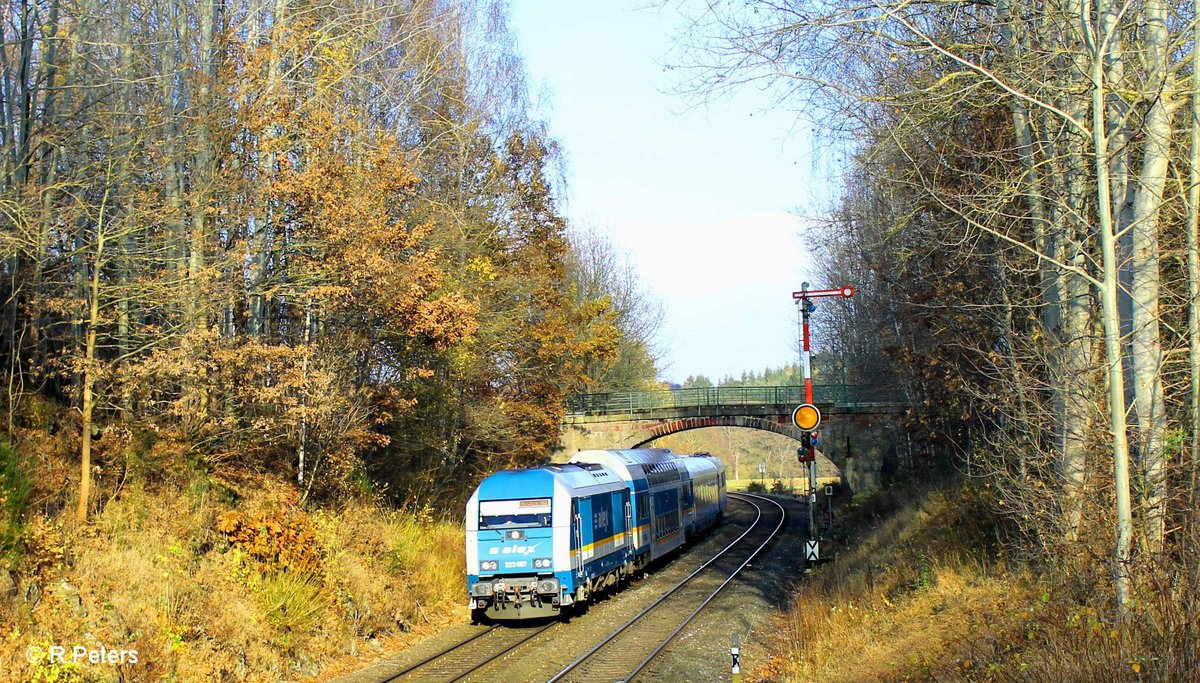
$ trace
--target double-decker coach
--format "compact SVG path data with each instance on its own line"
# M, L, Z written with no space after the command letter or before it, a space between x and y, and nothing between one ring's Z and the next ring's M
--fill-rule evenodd
M685 528L689 541L710 527L719 523L726 506L726 496L724 467L720 460L707 453L698 453L679 459L687 471L687 482L681 492L685 523Z
M666 449L632 449L628 450L586 450L574 455L570 461L600 464L614 471L629 487L633 500L633 513L639 532L635 537L635 563L638 568L669 553L682 545L686 539L683 498L688 472L680 457Z

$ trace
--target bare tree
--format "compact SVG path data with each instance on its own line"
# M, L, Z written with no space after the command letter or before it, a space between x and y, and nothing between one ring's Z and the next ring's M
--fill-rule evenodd
M1171 413L1163 385L1160 250L1176 120L1175 73L1184 67L1169 47L1177 41L1167 6L1151 1L1135 4L1082 1L1040 6L1008 1L991 7L876 2L863 8L835 2L710 4L689 29L679 67L689 91L711 95L755 81L770 85L784 105L806 110L855 152L854 181L870 187L874 204L850 204L846 217L836 219L858 243L841 249L856 249L880 283L867 289L909 308L918 304L954 320L955 296L886 280L891 268L930 278L918 257L938 259L937 250L971 250L995 264L963 304L994 311L995 331L952 335L979 349L954 361L985 400L991 387L1003 387L1016 405L997 409L981 399L971 410L983 418L998 411L1011 416L985 429L988 434L1014 433L1013 416L1045 426L1023 431L1011 465L1001 465L1017 490L1033 470L1027 456L1050 438L1058 466L1041 472L1062 492L1059 525L1068 544L1083 539L1082 501L1097 463L1088 460L1097 373L1106 379L1104 414L1112 465L1114 560L1118 608L1124 610L1129 600L1134 511L1130 493L1134 483L1144 494L1138 507L1149 555L1162 550L1168 497L1164 439ZM920 232L922 216L940 214L947 228L927 250L919 245L898 264L886 258L899 233ZM899 319L898 346L918 355L945 334L921 338ZM1132 397L1140 477L1131 482L1126 396ZM993 120L997 100L1007 108L1008 127L999 137L979 135ZM908 385L922 391L932 386L919 377ZM1146 40L1129 41L1136 23ZM1098 354L1093 351L1094 328L1103 342ZM1022 333L1040 341L1031 347L1021 340Z

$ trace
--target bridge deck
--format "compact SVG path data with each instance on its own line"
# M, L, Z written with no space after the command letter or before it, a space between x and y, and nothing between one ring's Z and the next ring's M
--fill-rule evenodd
M772 407L767 412L789 411L804 402L805 394L803 386L767 386L763 387L713 387L637 392L618 392L576 395L567 401L568 416L639 415L667 412L678 414L694 408L697 413L716 414L723 408L750 409ZM827 412L858 412L867 407L885 407L894 409L904 405L903 393L894 389L854 385L814 385L814 403Z

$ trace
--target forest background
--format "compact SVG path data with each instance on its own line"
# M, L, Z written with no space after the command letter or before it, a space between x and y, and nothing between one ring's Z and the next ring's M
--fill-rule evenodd
M0 54L0 318L5 445L0 450L0 570L6 666L18 679L126 675L138 678L313 675L336 656L449 619L462 565L457 513L475 481L489 471L538 461L557 440L566 395L591 388L639 388L656 379L653 333L660 317L619 251L600 234L568 226L558 207L559 150L530 112L526 81L502 2L374 2L33 0L5 3ZM82 640L140 646L143 664L120 671L95 671L24 660L24 645Z
M1199 667L1200 421L1200 4L1154 0L1066 0L1062 2L774 2L713 2L693 12L673 68L681 74L681 90L709 98L756 86L821 129L831 153L845 156L842 192L809 235L829 286L855 285L853 304L818 311L827 350L841 357L853 384L893 380L910 398L907 434L922 444L922 468L954 467L974 484L951 508L987 510L1001 523L967 545L971 579L942 595L966 594L997 577L994 562L1032 572L1031 602L1021 605L1009 576L989 610L963 604L961 612L987 615L947 651L909 664L915 677L993 680L1186 680ZM838 631L856 620L845 610L866 609L863 624L905 620L890 585L906 595L927 594L928 575L887 579L881 600L868 562L861 576L819 582L797 602L793 635L835 633L828 646L873 639L867 633ZM882 676L879 670L842 672L820 654L821 642L790 648L787 670L800 679ZM965 565L944 547L936 550L950 576ZM892 653L938 650L897 637ZM927 644L938 640L936 617L923 616ZM936 542L891 557L928 557ZM965 528L961 523L925 532L949 538Z

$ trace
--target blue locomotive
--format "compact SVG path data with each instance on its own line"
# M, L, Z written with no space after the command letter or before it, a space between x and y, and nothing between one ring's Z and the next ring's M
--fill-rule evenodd
M525 619L558 615L564 607L589 601L593 593L613 586L717 524L726 508L725 477L722 462L706 453L683 457L664 449L579 451L569 463L522 470L500 471L482 480L466 507L467 590L474 615L500 619Z

